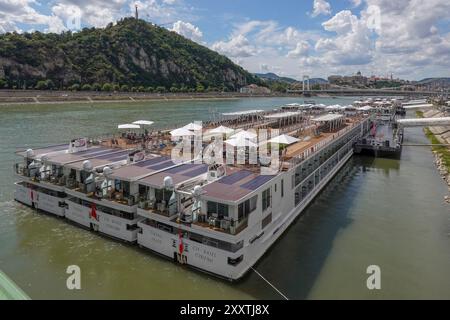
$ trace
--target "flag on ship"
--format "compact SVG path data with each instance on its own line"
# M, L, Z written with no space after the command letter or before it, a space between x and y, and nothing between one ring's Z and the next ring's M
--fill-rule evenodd
M183 242L182 238L183 240L181 229L179 232L179 251L180 255L183 254L184 250L184 246Z
M96 211L96 206L94 202L93 204L92 202L91 207L90 217L98 221L98 217Z

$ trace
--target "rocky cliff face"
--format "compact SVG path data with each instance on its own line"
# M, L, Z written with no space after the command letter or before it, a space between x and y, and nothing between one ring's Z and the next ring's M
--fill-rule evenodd
M33 86L40 80L52 80L57 87L65 87L75 84L100 84L109 83L132 86L148 86L183 87L194 88L200 85L206 88L210 88L235 90L250 83L258 83L258 79L225 57L164 28L158 27L144 21L128 18L102 29L86 29L78 33L44 34L37 32L30 34L8 34L0 35L0 69L4 71L4 79L11 85L15 84Z

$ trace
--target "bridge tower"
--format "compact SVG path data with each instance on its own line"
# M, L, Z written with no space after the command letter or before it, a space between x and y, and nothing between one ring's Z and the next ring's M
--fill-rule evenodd
M310 79L309 75L304 75L303 78L303 91L310 91Z

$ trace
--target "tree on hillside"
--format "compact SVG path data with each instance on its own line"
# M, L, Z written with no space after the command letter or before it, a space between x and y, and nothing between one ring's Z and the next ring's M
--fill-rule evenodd
M49 79L45 80L42 80L38 81L35 87L35 89L40 90L51 90L55 88L55 85L53 81Z
M156 92L160 93L164 93L166 90L166 88L162 86L158 86L156 89Z
M68 90L75 91L79 91L80 89L80 85L78 84L74 84L68 88L70 89Z
M81 89L81 90L86 91L92 91L92 86L88 84L84 84Z

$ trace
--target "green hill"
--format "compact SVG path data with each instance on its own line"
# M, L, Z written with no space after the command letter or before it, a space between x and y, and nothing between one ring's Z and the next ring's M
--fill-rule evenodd
M90 89L98 90L103 87L106 91L122 88L123 90L132 89L141 91L164 90L181 91L194 90L234 90L251 83L259 83L259 80L226 57L166 29L141 20L126 18L104 28L89 28L76 33L48 34L37 32L21 34L9 33L0 35L0 79L6 87L49 89L55 88Z

